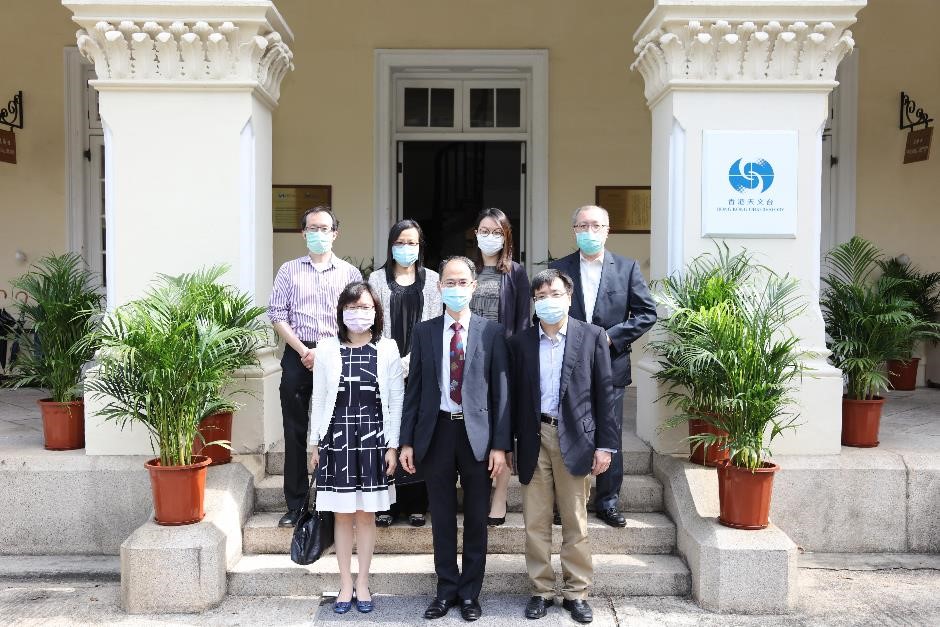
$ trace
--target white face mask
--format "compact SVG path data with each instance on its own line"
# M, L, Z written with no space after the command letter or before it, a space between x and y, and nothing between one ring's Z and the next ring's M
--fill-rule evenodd
M355 333L362 333L368 330L373 326L375 318L375 309L370 310L343 310L343 321L346 327L351 331Z
M489 256L494 256L502 250L504 246L504 237L500 235L495 235L491 234L485 236L477 234L477 238L478 246L483 254Z

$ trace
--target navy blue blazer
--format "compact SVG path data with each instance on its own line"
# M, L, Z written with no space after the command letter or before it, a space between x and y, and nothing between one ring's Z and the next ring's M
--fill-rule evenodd
M624 387L632 382L630 356L632 343L650 329L657 320L656 308L645 280L636 261L605 250L602 272L592 320L586 320L584 297L581 281L579 251L552 262L549 267L557 269L569 275L574 283L574 293L569 313L571 317L592 323L605 329L612 342L610 349L613 386Z

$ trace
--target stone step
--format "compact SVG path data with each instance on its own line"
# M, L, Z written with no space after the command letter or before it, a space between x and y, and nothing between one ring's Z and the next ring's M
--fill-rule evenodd
M620 494L620 507L624 510L632 512L658 512L663 510L663 490L660 482L650 475L625 475ZM269 511L286 511L286 505L283 493L283 477L279 475L269 475L255 485L255 509L260 512ZM511 476L508 493L508 512L522 512L522 487L517 476ZM588 509L593 511L593 497L589 500ZM458 487L458 498L462 498L462 492Z
M650 448L632 432L624 432L622 437L623 467L624 475L637 475L652 474L652 460ZM282 440L275 444L267 454L267 473L273 475L282 475L284 466L284 444Z
M334 594L338 587L338 567L335 559L328 555L309 567L293 564L287 555L245 555L228 571L228 594L242 596L280 596ZM682 559L671 555L622 555L598 554L593 556L594 582L591 591L593 595L626 596L688 596L691 590L690 572ZM404 595L432 595L437 585L432 554L413 555L374 555L370 570L370 582L373 594ZM524 555L515 554L488 554L483 593L519 594L523 595L531 593L531 584L527 574ZM560 565L556 554L552 560L560 588ZM352 563L353 573L357 568L357 560L353 555Z
M668 554L674 551L676 544L676 529L674 523L662 513L625 513L628 525L624 528L612 528L591 515L588 520L591 543L597 553L626 554ZM281 513L267 512L254 514L243 528L243 551L247 554L289 554L293 528L278 528L277 523ZM399 523L388 528L379 528L376 539L375 554L412 554L433 553L432 528L433 521L429 515L427 526L415 528L405 523ZM524 552L525 533L522 514L509 512L503 525L488 529L488 552L511 554ZM562 531L560 526L553 526L553 550L558 553L561 543ZM462 544L462 515L458 515L458 545Z

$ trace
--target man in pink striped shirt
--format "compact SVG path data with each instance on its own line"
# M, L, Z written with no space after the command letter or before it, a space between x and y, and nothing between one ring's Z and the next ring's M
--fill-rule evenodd
M282 374L280 389L285 446L284 491L288 511L279 521L280 526L291 527L296 524L308 488L307 442L314 348L320 339L337 335L337 304L339 295L350 282L362 280L361 272L354 266L333 254L332 245L338 235L339 222L329 207L318 206L306 211L301 221L302 233L308 249L308 255L284 263L278 271L269 303L268 314L274 328L287 345L281 362Z

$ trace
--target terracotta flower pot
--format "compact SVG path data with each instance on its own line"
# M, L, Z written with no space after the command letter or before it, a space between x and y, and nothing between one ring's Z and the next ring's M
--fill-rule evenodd
M765 461L764 467L753 471L735 466L726 460L718 466L719 503L720 507L719 521L722 525L739 529L762 529L768 526L774 474L780 466Z
M879 443L879 435L880 419L884 402L884 398L876 397L871 400L856 400L843 397L842 404L842 425L841 442L843 446L862 447L876 447Z
M912 391L916 389L919 362L921 358L913 357L909 361L889 360L887 363L889 374L889 384L892 389L902 391Z
M690 461L695 464L709 466L716 466L721 462L728 459L728 451L716 446L707 447L704 445L695 446L695 443L690 442ZM728 436L727 432L717 428L705 421L700 419L692 419L688 421L688 432L690 436L708 433L723 437Z
M175 526L195 523L205 518L204 497L207 468L212 460L207 456L195 456L192 464L184 466L161 466L159 457L150 460L144 464L150 475L155 512L155 521L161 525Z
M232 457L231 450L217 444L205 446L203 442L210 442L220 440L231 442L232 436L232 426L233 416L232 412L222 412L206 417L200 422L199 431L202 437L197 436L194 440L193 449L193 455L204 455L211 458L211 465L219 465L229 463Z
M63 403L47 398L38 401L43 421L44 447L48 450L71 450L85 448L84 407L83 399Z

